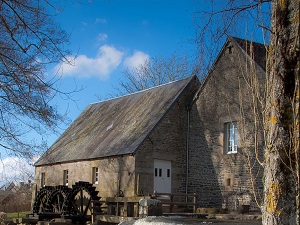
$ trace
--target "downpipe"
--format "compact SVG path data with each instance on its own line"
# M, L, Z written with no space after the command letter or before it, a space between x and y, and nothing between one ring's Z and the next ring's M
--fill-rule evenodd
M190 104L188 105L186 105L187 115L187 120L186 137L186 177L185 190L185 194L188 194L188 190L189 176L189 165L190 167L189 158L189 146L190 128L190 113L194 103L199 97L200 91L200 87L199 89L195 95L194 96ZM188 202L188 198L186 196L186 202Z
M189 106L186 106L187 112L187 122L186 139L186 181L185 190L185 194L188 194L188 190L189 174L189 139L190 133L189 135L190 131L190 110ZM187 197L186 199L186 203L188 201Z

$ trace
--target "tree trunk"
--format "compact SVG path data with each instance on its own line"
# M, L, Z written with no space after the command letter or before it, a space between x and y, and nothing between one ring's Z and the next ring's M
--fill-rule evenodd
M266 107L264 112L265 140L265 177L263 216L263 224L267 225L280 224L299 224L299 141L299 66L300 62L299 51L299 0L272 0L272 28L271 41L269 49L267 71L267 81L266 94L267 92Z

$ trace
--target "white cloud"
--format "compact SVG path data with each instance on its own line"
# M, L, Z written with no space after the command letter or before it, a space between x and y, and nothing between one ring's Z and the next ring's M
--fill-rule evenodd
M101 42L105 41L108 37L108 35L104 33L99 33L97 39L100 43Z
M95 58L91 58L85 55L78 55L74 60L74 56L69 56L68 58L72 65L65 63L60 63L55 67L56 71L60 71L63 76L73 76L85 78L92 77L97 77L103 80L108 79L110 74L118 67L121 62L124 53L112 46L106 45L100 46L100 48Z
M8 157L0 161L0 184L1 186L6 183L11 182L19 182L23 181L24 182L28 182L28 180L33 180L34 174L34 170L33 163L35 162L36 158L29 162L27 160L19 158L12 157Z
M135 51L133 55L128 57L127 56L124 62L124 65L129 68L132 69L136 68L143 64L147 61L149 60L150 56L147 54L143 52L139 51Z

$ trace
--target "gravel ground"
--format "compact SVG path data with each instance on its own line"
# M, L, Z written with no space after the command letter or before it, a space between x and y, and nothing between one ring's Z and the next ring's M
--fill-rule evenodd
M188 217L176 217L171 216L173 217L149 217L141 219L134 221L125 222L118 224L121 225L262 225L262 224L261 220L236 220L238 219L232 220L210 219L203 219Z
M179 224L188 225L198 225L202 224L223 225L262 225L261 216L261 214L253 212L252 213L244 214L234 214L236 213L228 214L212 214L207 216L207 218L203 217L172 217L168 217L169 220L174 222L174 224L172 225L181 225Z
M189 219L185 220L186 219L179 221L180 220L175 220L180 224L197 225L207 225L205 224L210 225L208 224L215 225L262 225L262 222L259 220L202 220L198 219L192 220Z

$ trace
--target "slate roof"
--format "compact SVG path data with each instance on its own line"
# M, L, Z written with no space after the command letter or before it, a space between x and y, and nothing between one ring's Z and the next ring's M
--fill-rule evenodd
M195 76L184 79L125 96L89 105L51 147L45 153L34 165L37 166L64 162L68 162L93 159L119 155L134 154L137 149L143 141L151 132L189 84L196 81L199 86L199 79Z
M235 37L230 37L227 39L233 41L241 47L243 51L251 57L265 72L266 70L266 59L267 53L266 48L267 46L260 43L254 42L248 40L242 39ZM253 47L252 49L250 48Z
M202 83L199 91L199 95L205 87L207 83L211 78L214 70L217 63L223 55L224 52L231 42L239 49L241 53L246 55L245 56L250 60L254 60L255 63L265 72L266 72L266 68L267 48L268 46L261 44L262 43L253 42L249 40L241 39L236 37L230 36L228 36L227 39L219 53L210 69L210 70Z

